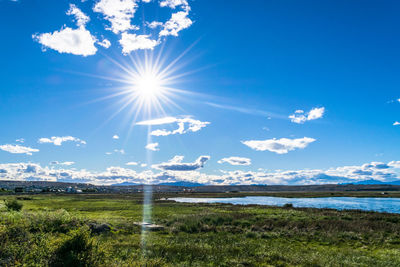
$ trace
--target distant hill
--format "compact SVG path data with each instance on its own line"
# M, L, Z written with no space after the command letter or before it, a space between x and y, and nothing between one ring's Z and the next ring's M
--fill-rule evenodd
M181 181L180 182L164 183L157 184L159 185L176 186L190 187L194 187L205 186L204 184L189 182Z

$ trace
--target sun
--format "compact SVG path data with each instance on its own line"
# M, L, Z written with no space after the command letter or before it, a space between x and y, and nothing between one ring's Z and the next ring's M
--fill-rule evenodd
M141 98L145 100L153 100L161 96L164 92L164 85L162 80L157 73L151 72L144 72L146 73L141 73L136 76L138 77L133 77L132 82L132 91L136 94Z
M109 122L119 114L123 113L122 123L128 126L131 132L139 116L143 119L166 116L172 111L183 110L179 103L186 102L188 98L203 96L189 90L180 88L186 82L186 76L202 69L194 70L184 70L188 63L181 60L193 46L193 44L176 57L172 58L164 54L162 48L157 54L152 51L150 52L131 54L124 60L118 61L106 55L105 59L114 64L118 68L110 68L110 76L97 75L91 74L82 74L108 81L105 95L97 99L92 102L114 99L112 105L115 110L109 117L104 119L103 126Z

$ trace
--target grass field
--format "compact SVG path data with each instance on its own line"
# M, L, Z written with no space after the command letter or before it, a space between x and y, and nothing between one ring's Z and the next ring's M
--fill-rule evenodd
M45 195L19 196L19 202L23 204L22 211L8 211L3 204L0 208L0 266L400 266L400 214L389 214L355 211L339 211L324 209L284 208L261 206L237 206L225 204L193 204L177 203L158 199L166 195L155 195L152 208L153 222L164 226L164 230L148 232L143 241L141 228L133 223L142 221L142 196L138 194L123 195ZM111 225L111 231L96 233L90 230L90 226L103 224ZM2 196L9 201L17 196Z

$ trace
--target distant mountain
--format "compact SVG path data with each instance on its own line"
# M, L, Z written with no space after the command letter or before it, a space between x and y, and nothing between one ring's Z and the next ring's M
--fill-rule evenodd
M204 184L189 182L182 181L178 182L164 183L157 184L159 185L176 186L191 187L195 187L204 186Z
M351 184L358 185L400 185L400 180L396 181L388 182L383 182L378 180L370 179L371 180L360 181L355 183L351 183Z

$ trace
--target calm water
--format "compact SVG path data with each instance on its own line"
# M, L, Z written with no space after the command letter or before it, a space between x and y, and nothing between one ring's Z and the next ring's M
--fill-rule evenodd
M170 198L170 200L174 200L178 202L201 203L227 203L241 205L255 204L262 205L283 206L284 204L291 203L295 207L329 208L341 210L344 209L357 209L371 211L395 213L400 213L400 198L368 198L346 197L335 197L313 198L291 198L273 197L255 196L253 197L229 198Z

